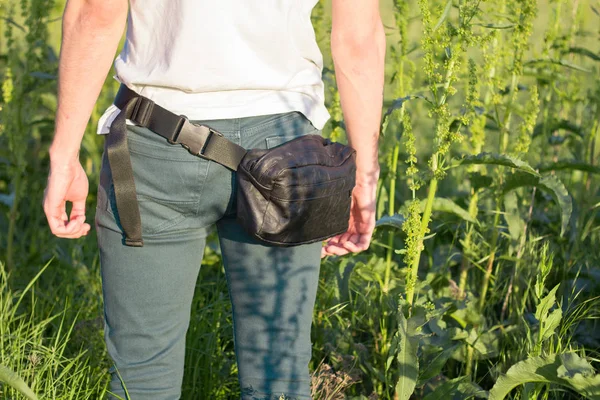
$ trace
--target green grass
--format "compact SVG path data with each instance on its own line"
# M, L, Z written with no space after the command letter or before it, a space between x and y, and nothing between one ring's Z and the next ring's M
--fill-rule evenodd
M315 399L408 399L467 398L556 399L600 398L600 283L600 139L600 3L596 0L454 0L382 1L381 9L388 36L384 131L380 141L381 175L378 189L377 226L370 250L356 255L323 260L313 330L313 395ZM0 73L3 79L0 120L0 367L0 393L0 398L20 398L13 386L26 384L42 399L98 399L106 395L110 362L105 353L101 320L102 298L94 232L79 241L58 240L50 235L41 207L56 101L56 69L62 1L36 0L5 0L1 5ZM239 397L232 337L230 306L215 235L211 235L198 281L187 345L183 399L231 399ZM324 133L337 140L346 140L327 43L330 26L328 3L320 2L313 14L317 35L326 59L327 104L333 116ZM114 96L117 84L109 78L89 124L80 155L92 189L97 185L102 143L94 133L98 118ZM91 189L87 220L93 220L95 192Z

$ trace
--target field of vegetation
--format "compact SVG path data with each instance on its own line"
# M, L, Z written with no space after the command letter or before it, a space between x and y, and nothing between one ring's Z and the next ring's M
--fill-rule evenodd
M385 103L380 150L381 174L378 191L377 226L370 250L353 256L324 258L313 326L313 395L316 400L353 399L600 399L600 0L384 0L381 7L388 38ZM95 233L76 241L55 239L49 232L41 206L56 107L56 79L63 0L0 0L0 78L2 85L0 108L0 399L101 399L106 395L110 363L103 346L102 296ZM187 348L183 399L239 399L228 295L216 237L211 235L198 281ZM344 126L328 46L330 23L329 3L321 1L313 12L316 34L326 58L327 103L332 117L323 134L345 142ZM93 134L100 114L112 101L118 84L110 76L91 120L81 150L81 161L90 178L88 221L93 221L103 139Z

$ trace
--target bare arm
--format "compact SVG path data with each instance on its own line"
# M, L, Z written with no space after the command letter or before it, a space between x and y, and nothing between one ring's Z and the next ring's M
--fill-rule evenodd
M83 134L106 77L114 60L114 56L125 26L128 6L127 0L68 0L63 17L63 29L59 65L58 98L58 108L56 117L55 136L51 149L52 162L61 159L75 159L78 152Z
M83 135L94 106L111 65L125 26L128 7L128 0L68 0L63 17L63 30L59 66L58 95L58 107L56 116L54 140L50 148L50 172L44 198L44 209L52 232L59 237L76 238L86 234L91 227L85 223L85 202L88 192L88 180L79 162L78 155ZM74 204L70 217L66 215L66 201L70 201Z
M386 40L379 12L379 0L333 0L331 47L339 93L350 145L357 151L358 185L377 181L379 170L377 145L378 141L383 99L384 75Z
M352 204L348 231L329 240L322 250L322 257L329 255L342 255L352 252L359 252L368 249L375 224L375 196L377 181L379 176L378 143L383 97L386 40L379 11L379 0L332 0L332 20L331 49L349 143L357 152L356 186L352 194Z

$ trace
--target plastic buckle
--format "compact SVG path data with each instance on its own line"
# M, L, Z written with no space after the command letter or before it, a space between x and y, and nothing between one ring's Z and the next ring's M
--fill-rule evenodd
M175 143L179 144L186 149L192 154L205 159L204 154L208 144L213 134L220 136L224 136L219 132L214 130L204 125L198 125L191 123L187 117L182 116L184 120L181 128L177 136L174 141L168 141L173 144Z

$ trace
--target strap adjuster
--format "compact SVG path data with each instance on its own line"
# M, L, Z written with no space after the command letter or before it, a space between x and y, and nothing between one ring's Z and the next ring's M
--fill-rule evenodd
M154 107L155 103L151 100L145 97L139 96L129 118L132 121L137 125L147 127L153 112Z

